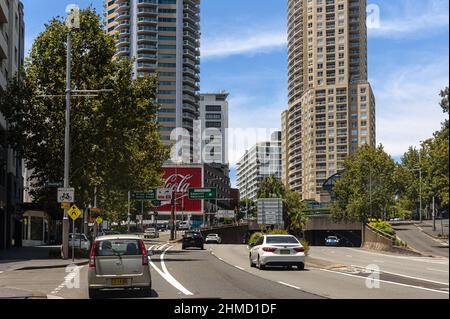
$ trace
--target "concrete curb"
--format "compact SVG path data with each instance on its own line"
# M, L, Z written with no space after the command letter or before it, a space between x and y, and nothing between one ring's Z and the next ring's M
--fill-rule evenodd
M34 270L45 269L49 269L66 268L66 267L71 265L82 266L86 265L90 262L87 260L86 261L71 263L56 265L51 265L35 266L31 266L14 269L14 271Z

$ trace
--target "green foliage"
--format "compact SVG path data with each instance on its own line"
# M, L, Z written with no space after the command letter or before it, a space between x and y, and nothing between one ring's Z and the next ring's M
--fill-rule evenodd
M114 38L104 33L100 16L93 9L89 8L80 12L81 29L72 33L72 87L81 90L112 89L112 93L103 93L94 98L76 97L71 98L71 176L70 185L76 189L77 204L83 209L93 202L94 187L98 186L98 205L107 213L104 217L117 221L124 219L127 205L127 191L131 189L144 190L161 184L160 172L162 163L168 158L168 150L160 141L156 119L158 106L155 101L158 86L156 76L148 76L135 81L132 76L132 66L130 61L113 59L116 50ZM64 94L66 89L66 36L68 31L62 18L55 18L50 21L34 42L21 80L12 79L6 91L0 92L0 110L10 124L8 142L25 161L28 168L32 170L32 194L38 203L55 203L55 190L44 188L45 182L63 181L64 151L65 99L59 96Z
M381 145L377 148L373 148L367 145L365 145L356 152L350 155L344 163L344 171L341 178L335 185L334 190L338 199L331 204L331 211L334 219L338 220L367 222L367 218L374 217L379 218L387 216L390 206L393 205L396 191L396 185L394 177L394 173L396 169L396 165L392 158L386 153ZM369 215L372 210L372 216Z
M263 236L263 233L261 232L256 232L252 234L250 238L249 237L248 245L254 245L261 236Z
M245 213L247 210L248 208L248 217L255 218L257 217L257 207L256 202L250 199L246 198L240 201L240 211L238 217L237 215L237 219L240 219L245 217Z
M305 251L305 256L308 256L309 254L310 249L310 245L308 241L304 240L301 240L300 242L303 247L304 247Z
M374 228L382 232L392 236L395 236L396 232L395 231L390 223L386 221L369 219L370 222L369 225Z
M266 233L268 235L289 235L289 232L287 230L277 229L273 229L275 230L271 230Z

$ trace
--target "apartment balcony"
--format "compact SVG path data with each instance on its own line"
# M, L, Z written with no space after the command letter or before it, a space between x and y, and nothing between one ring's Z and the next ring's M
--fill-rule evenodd
M8 56L8 45L5 38L4 37L3 33L0 32L0 60L2 59L6 59Z
M0 1L0 24L3 24L8 22L9 13L9 9L5 1Z

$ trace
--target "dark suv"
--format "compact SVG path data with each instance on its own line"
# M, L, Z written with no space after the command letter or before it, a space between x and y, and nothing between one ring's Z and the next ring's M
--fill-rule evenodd
M182 249L190 248L195 247L199 248L203 250L204 248L204 240L202 234L199 232L191 231L187 231L183 237L182 244Z

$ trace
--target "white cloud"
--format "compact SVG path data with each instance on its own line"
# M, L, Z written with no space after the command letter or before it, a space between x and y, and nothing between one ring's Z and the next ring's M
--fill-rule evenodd
M268 53L275 49L286 48L287 44L287 36L285 30L275 31L270 32L264 31L260 31L255 34L255 29L251 32L235 33L231 32L231 35L220 34L213 37L205 37L202 41L201 50L202 58L223 57L234 55L262 53Z
M400 156L411 146L418 146L420 141L431 137L434 132L440 129L440 123L445 119L439 104L439 91L448 85L448 56L440 57L430 57L426 60L434 62L421 63L420 61L413 65L404 65L383 79L379 78L372 81L377 99L377 141L385 146L386 151L393 156Z

